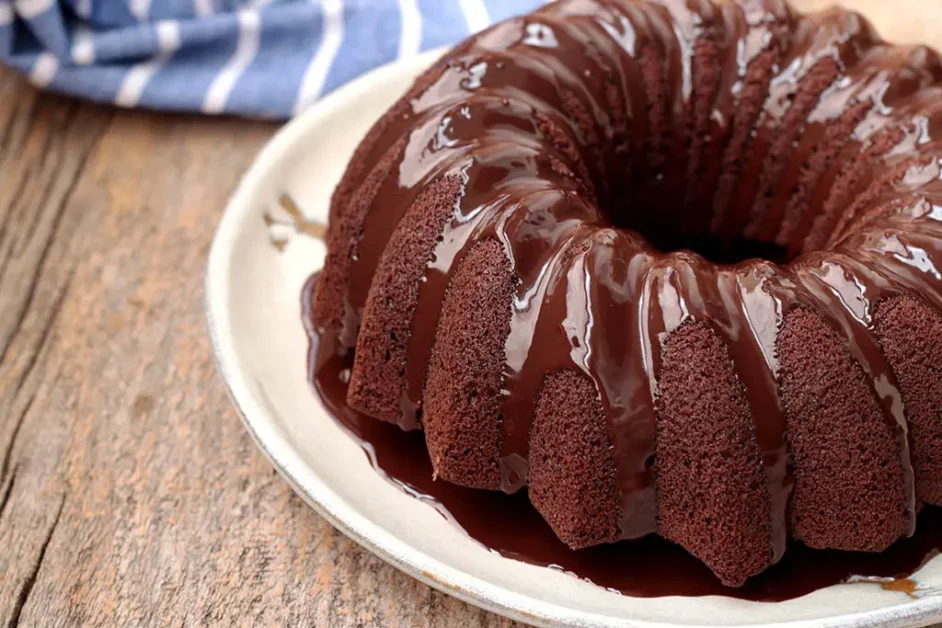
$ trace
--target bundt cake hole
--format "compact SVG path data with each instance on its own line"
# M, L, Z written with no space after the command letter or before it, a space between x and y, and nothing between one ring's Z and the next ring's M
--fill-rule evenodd
M809 151L809 160L817 154L816 162L802 164L797 180L782 182L788 152L798 143L806 119L827 87L840 72L836 61L827 57L816 63L799 89L782 95L782 106L787 109L782 127L791 131L776 139L765 156L762 179L744 187L736 174L750 165L742 161L752 142L751 134L768 92L768 79L778 55L773 50L762 54L751 62L742 100L753 105L738 113L722 149L722 176L710 176L710 165L699 158L707 129L705 113L689 118L686 129L691 157L683 174L684 191L669 190L677 180L672 169L679 167L668 154L670 139L663 96L663 63L653 63L650 50L641 49L642 73L649 96L647 103L649 133L645 139L645 158L638 164L605 163L595 154L581 154L591 165L596 180L601 213L611 226L636 232L662 252L690 250L717 264L731 264L757 258L784 265L802 253L812 250L799 223L814 224L828 204L816 204L810 196L815 181L843 144L830 137L824 148ZM859 103L842 118L842 128L857 124L871 104ZM580 110L570 112L584 133L592 133ZM714 77L701 77L708 84L702 87L704 102L711 102L709 85ZM606 146L601 152L607 155L621 155L615 146ZM820 246L832 238L817 234L812 242ZM577 166L576 177L586 179L586 173ZM572 160L575 152L568 146L564 154ZM709 48L709 42L700 40L701 48ZM675 203L682 198L680 214Z
M660 251L667 252L690 250L717 264L732 264L751 259L762 259L778 264L786 264L796 256L789 254L788 246L782 246L773 241L763 241L743 236L725 237L711 233L705 229L695 232L685 232L681 229L653 224L649 221L637 218L637 214L646 212L609 212L603 209L603 213L607 219L619 218L610 222L614 227L633 231L639 234Z
M713 187L687 193L687 199L694 204L683 219L673 213L673 209L664 206L668 201L662 196L664 171L656 163L657 159L652 156L651 160L641 168L631 168L633 173L641 172L644 180L627 183L623 178L626 169L609 168L609 179L604 186L610 193L608 198L598 198L599 209L604 223L615 228L632 231L640 235L661 252L690 250L717 264L733 264L752 259L762 259L778 264L786 264L803 252L811 250L788 237L782 237L777 228L761 234L747 235L747 227L743 225L737 233L723 233L715 226L711 207L707 207L720 192L721 179L707 180L707 163L698 163L686 173L688 180L684 182L692 188L704 185ZM785 201L798 215L805 215L810 200L799 181L790 189ZM776 199L779 189L769 184L754 201L756 206L771 206ZM804 233L793 230L789 235L804 237ZM830 239L826 237L819 239L822 244ZM576 177L580 179L586 175L577 172ZM698 218L702 214L707 214L707 219Z
M754 200L755 209L746 213L756 215L778 203L780 216L775 227L759 229L744 224L731 233L718 228L713 208L695 206L683 223L663 217L666 212L645 183L626 185L624 181L607 181L606 188L615 192L606 202L599 201L603 221L614 228L634 231L661 252L689 250L716 264L733 264L752 259L761 259L780 265L787 264L802 254L828 247L851 229L863 225L867 215L861 215L861 209L868 206L921 161L910 160L892 167L863 190L855 190L841 177L825 182L831 189L822 191L828 200L821 204L811 193L820 196L821 191L815 189L817 179L826 167L831 166L836 150L810 152L819 156L818 162L803 164L798 181L790 182L788 192L783 196L775 185L768 183ZM709 183L716 189L707 189L697 195L698 203L708 203L722 192L722 178ZM685 182L695 187L704 177L705 163L687 173L692 180ZM866 168L882 154L867 154L857 166ZM648 165L645 175L648 180L661 178L664 174ZM708 220L689 220L701 212L713 217ZM657 180L649 183L657 188Z

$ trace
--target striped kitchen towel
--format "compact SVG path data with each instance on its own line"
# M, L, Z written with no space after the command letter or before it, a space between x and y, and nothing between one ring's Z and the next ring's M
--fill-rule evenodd
M534 9L546 0L0 0L0 61L28 76L38 87L121 106L282 118L294 115L322 95L374 67L457 41L493 22Z

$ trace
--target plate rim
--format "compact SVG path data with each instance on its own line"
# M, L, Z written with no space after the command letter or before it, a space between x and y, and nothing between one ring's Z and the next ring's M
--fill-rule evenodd
M236 349L228 306L230 299L229 281L233 243L245 218L253 209L247 200L290 146L309 129L329 118L347 102L368 95L376 84L411 69L427 67L446 51L448 47L432 50L376 68L334 91L282 126L263 146L229 198L212 241L205 274L204 293L205 316L213 355L229 396L246 430L274 467L305 502L334 527L371 553L406 574L436 589L477 607L526 623L547 626L567 625L592 627L621 626L632 628L685 628L698 625L655 622L581 611L512 591L452 567L379 527L333 491L306 463L275 423L270 411L251 394L251 377L241 366L242 361ZM924 621L942 617L942 596L895 604L878 609L825 618L749 625L758 628L865 628L878 625L891 628L918 625Z

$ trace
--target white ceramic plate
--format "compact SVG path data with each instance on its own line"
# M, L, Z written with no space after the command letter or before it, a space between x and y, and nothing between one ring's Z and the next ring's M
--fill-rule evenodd
M386 110L440 51L376 70L336 92L284 127L260 154L231 199L213 243L206 283L209 328L221 371L248 429L272 462L306 501L343 532L393 565L432 586L478 606L531 623L546 625L613 626L924 626L942 620L942 559L935 559L915 576L918 586L915 599L902 592L885 590L876 582L834 586L786 603L757 603L718 597L640 599L619 595L562 572L509 560L479 545L429 506L393 486L374 470L358 445L326 414L305 378L308 342L301 323L299 297L303 283L323 263L324 244L298 230L278 200L288 193L311 221L326 221L329 197L357 143L374 120Z

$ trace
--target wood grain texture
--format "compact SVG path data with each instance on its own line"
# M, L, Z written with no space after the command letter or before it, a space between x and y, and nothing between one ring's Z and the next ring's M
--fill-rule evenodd
M0 70L0 627L36 625L132 625L503 626L511 623L434 591L379 561L334 530L297 498L256 449L235 415L213 363L204 326L202 278L211 239L228 195L274 127L263 123L118 111L37 93L12 73ZM867 12L889 38L942 43L942 4L937 2L863 0L845 3ZM816 8L826 2L802 0L802 8Z
M205 330L202 283L210 241L227 196L275 126L242 121L120 112L36 93L10 72L0 72L0 483L0 626L33 625L405 625L490 625L507 623L428 588L381 562L342 536L299 500L256 449L235 414L215 370Z

